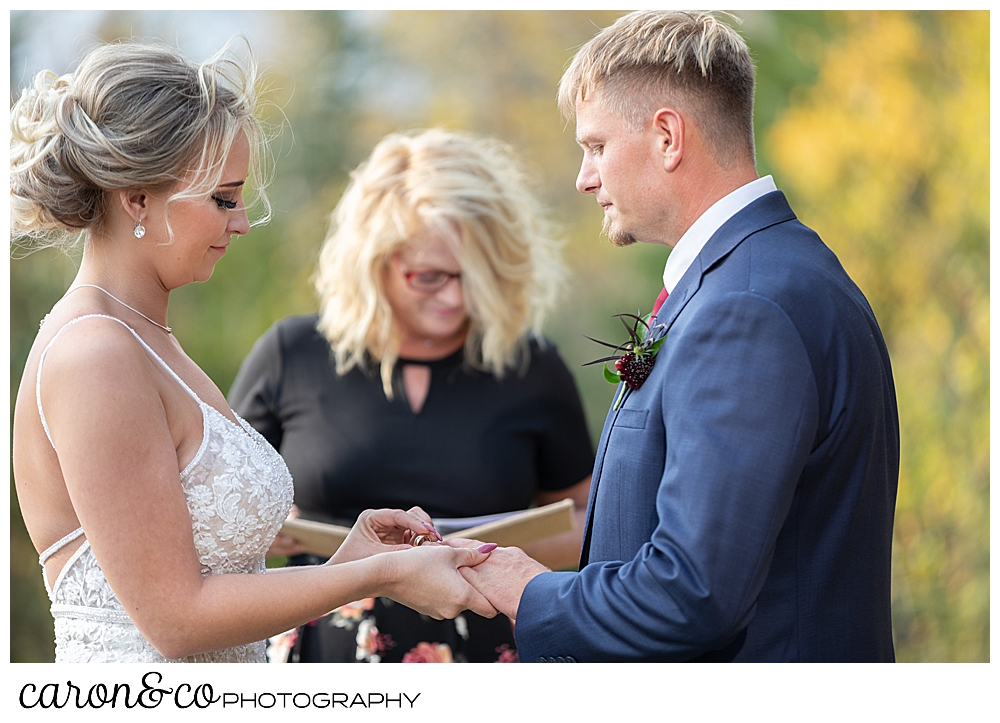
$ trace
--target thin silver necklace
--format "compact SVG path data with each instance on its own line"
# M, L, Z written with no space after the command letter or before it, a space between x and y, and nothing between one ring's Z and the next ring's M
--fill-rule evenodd
M69 291L84 287L89 287L97 289L101 291L117 302L139 315L156 326L164 330L169 334L172 333L171 327L159 323L149 317L112 294L102 287L94 284L80 284Z

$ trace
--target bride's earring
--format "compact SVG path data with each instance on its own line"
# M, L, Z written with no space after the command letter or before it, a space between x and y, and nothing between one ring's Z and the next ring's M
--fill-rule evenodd
M142 225L141 220L136 220L134 225L133 232L136 238L141 239L145 235L146 231L145 227Z

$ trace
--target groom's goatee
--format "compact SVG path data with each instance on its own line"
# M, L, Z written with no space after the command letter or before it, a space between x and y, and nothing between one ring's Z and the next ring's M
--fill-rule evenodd
M637 242L636 237L630 233L619 229L613 228L609 218L605 216L602 227L602 233L608 237L610 243L617 247L626 247Z

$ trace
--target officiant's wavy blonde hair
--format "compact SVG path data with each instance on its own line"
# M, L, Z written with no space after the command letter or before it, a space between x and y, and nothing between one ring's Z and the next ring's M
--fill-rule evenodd
M392 398L391 374L398 358L400 335L385 292L385 275L392 256L420 232L433 231L446 239L460 265L463 298L471 323L464 350L468 364L499 377L528 368L528 336L538 334L565 276L558 242L551 232L526 177L509 147L493 139L435 129L387 136L352 174L350 184L331 216L330 229L321 251L315 283L320 299L320 329L330 343L337 372L343 375L356 366L378 363L386 397Z
M632 131L641 131L658 108L669 106L685 112L699 127L703 140L717 162L725 168L754 160L753 106L754 102L755 68L745 41L735 30L711 12L665 11L638 11L624 15L581 47L561 79L558 92L559 108L566 119L574 120L577 100L587 100L598 94L603 106L625 120Z

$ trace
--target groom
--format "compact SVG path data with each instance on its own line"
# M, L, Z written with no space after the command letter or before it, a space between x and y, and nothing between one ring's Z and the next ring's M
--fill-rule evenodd
M566 118L573 119L584 158L576 187L593 194L605 213L604 228L612 244L651 243L672 247L664 273L666 297L655 318L667 333L648 378L608 414L598 448L579 572L551 572L515 548L501 548L466 575L500 611L515 619L521 661L893 661L890 614L890 550L898 471L898 419L889 359L875 316L861 292L818 236L799 222L770 177L757 178L752 123L755 70L740 35L710 14L654 11L628 14L583 46L560 82L559 101Z

